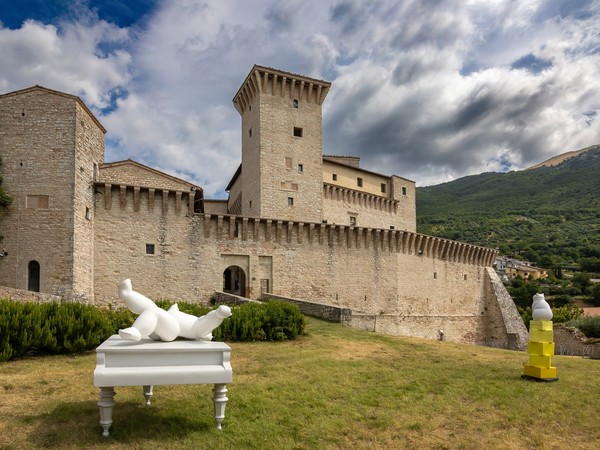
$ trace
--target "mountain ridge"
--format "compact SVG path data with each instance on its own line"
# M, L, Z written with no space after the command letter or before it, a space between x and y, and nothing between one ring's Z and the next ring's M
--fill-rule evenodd
M579 150L567 152L560 154L540 163L523 170L529 170L536 169L542 167L550 167L558 165L567 160L573 157L579 156L583 153L600 148L600 145L593 145Z
M417 188L417 232L500 249L502 254L515 254L533 262L579 264L581 259L595 255L600 258L600 144L576 151L565 153L525 170L502 173L490 172L465 177L438 185Z

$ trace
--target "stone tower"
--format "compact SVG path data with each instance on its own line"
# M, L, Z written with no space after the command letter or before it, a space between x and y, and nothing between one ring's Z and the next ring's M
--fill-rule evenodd
M73 299L92 300L94 273L94 195L93 182L104 157L104 128L78 97L37 86L6 94L0 96L0 150L4 162L0 168L4 190L14 200L2 217L4 240L2 244L8 255L0 259L0 285L59 295Z
M255 65L234 97L233 102L242 119L242 163L230 185L229 212L245 216L321 222L323 215L322 193L323 189L322 166L322 104L332 84L327 82L273 69Z

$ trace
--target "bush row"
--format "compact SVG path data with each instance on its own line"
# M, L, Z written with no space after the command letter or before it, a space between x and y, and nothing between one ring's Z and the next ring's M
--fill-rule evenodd
M25 355L79 352L97 346L114 332L110 321L103 312L96 308L88 305L77 303L23 303L4 300L0 300L0 362Z
M103 310L93 306L78 303L64 302L42 303L25 303L6 300L0 300L0 361L6 361L18 357L39 354L73 353L93 349L119 329L131 326L136 316L126 309L116 310ZM297 306L280 301L273 301L262 304L250 303L232 307L232 316L224 321L220 327L213 331L213 340L222 341L259 341L268 340L277 341L293 339L304 332L305 321ZM183 302L178 304L181 311L198 316L206 314L211 308ZM156 302L159 306L168 309L171 303L164 300Z
M583 309L573 304L567 304L567 305L552 308L553 315L552 320L555 323L566 323L577 319L583 316ZM525 308L518 308L522 318L528 329L529 329L529 323L532 319L532 310L529 306Z
M583 332L588 338L600 338L600 316L582 316L568 322L567 321L567 325L577 328Z

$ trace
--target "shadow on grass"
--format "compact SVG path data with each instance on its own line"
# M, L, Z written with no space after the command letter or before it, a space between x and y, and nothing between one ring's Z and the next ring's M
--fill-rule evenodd
M102 429L99 423L100 415L95 401L64 403L56 406L53 410L38 416L25 418L25 420L34 422L38 425L27 440L37 447L49 448L86 447L103 443L108 444L132 444L144 442L161 442L175 441L192 433L207 432L214 428L214 419L210 416L205 418L201 413L196 417L190 417L189 411L182 410L181 414L161 408L157 408L130 401L116 404L113 411L113 423L109 431L111 435L107 438L101 437Z

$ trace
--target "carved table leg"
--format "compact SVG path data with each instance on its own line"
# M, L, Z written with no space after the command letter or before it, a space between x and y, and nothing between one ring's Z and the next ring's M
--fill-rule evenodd
M222 429L222 423L224 419L225 415L225 409L228 399L226 395L228 391L225 384L215 384L213 391L214 413L215 420L217 425L217 429Z
M100 424L103 429L102 437L109 437L109 429L112 423L112 411L115 404L114 399L115 392L113 387L101 387L100 392L100 399L97 404L99 406L100 414Z
M146 406L150 406L151 404L151 399L153 395L153 386L151 385L147 386L143 386L145 401L146 399Z

